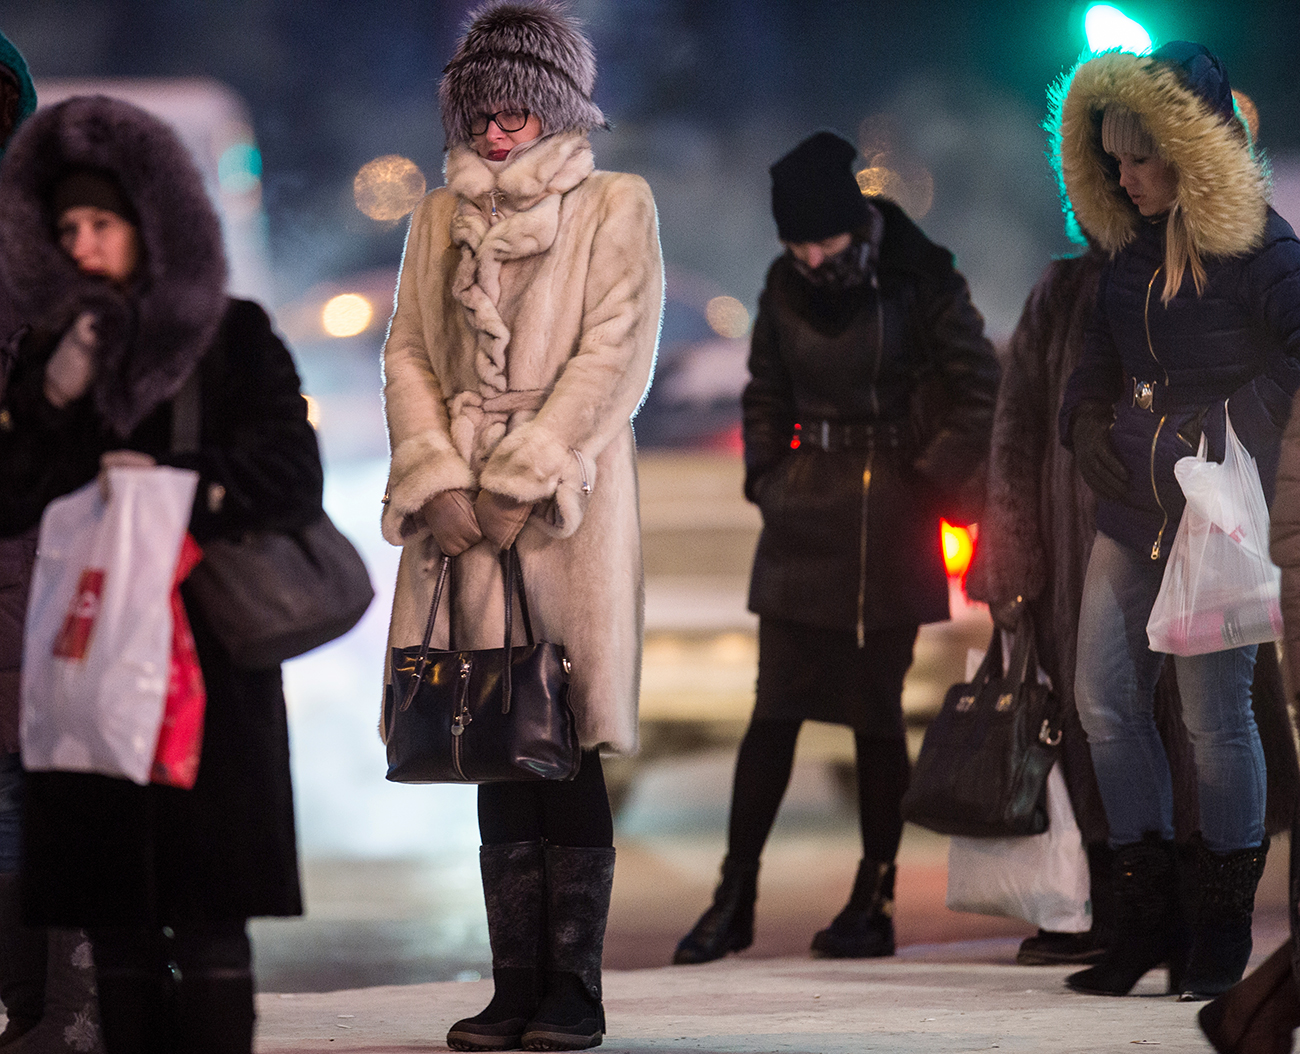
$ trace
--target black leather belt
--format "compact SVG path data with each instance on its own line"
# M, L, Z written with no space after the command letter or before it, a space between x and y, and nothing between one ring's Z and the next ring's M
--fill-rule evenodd
M851 451L867 451L880 447L899 448L904 444L906 433L904 427L895 422L841 422L825 420L801 421L795 425L794 439L799 440L795 449L806 448L819 449L828 452Z

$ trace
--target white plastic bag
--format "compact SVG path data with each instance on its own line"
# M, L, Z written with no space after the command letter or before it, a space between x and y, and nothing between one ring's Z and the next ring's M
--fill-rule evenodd
M1086 855L1059 762L1050 771L1047 784L1048 830L1040 835L1004 838L950 838L946 906L955 911L1021 919L1048 931L1072 933L1091 929L1090 885Z
M170 665L173 626L170 605L175 567L189 520L198 475L192 471L159 466L109 469L111 499L105 504L96 481L49 504L42 519L26 624L21 684L20 738L23 764L27 769L89 772L125 777L141 785L148 783L162 720Z
M1238 439L1229 419L1226 421L1225 459L1221 464L1206 460L1206 439L1203 435L1197 456L1181 458L1175 465L1175 474L1187 500L1147 628L1151 650L1182 655L1204 654L1281 638L1283 630L1280 603L1280 571L1269 558L1269 517L1255 461Z

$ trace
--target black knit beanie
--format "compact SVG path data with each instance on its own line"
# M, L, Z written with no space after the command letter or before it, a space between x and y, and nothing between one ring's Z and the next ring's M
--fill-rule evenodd
M109 172L91 168L84 167L71 169L54 183L50 196L50 211L56 222L68 209L80 206L91 206L115 213L132 224L138 226L137 214L122 190L116 178Z
M854 145L831 131L819 131L801 143L771 166L772 188L772 207L780 240L793 243L816 242L853 230L868 220L869 209L857 182L852 166L858 152Z

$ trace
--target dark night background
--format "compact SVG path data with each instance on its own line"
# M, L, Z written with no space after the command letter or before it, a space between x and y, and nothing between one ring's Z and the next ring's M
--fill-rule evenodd
M920 222L933 237L953 248L995 336L1007 334L1036 275L1050 255L1067 250L1040 130L1046 86L1079 56L1084 4L1044 0L1015 3L875 3L816 0L577 0L569 6L593 38L600 65L596 96L615 128L592 136L600 166L643 173L656 191L668 264L753 307L767 263L777 248L768 210L766 167L810 130L829 125L852 137L864 123L889 137L894 155L933 173L935 203ZM378 154L404 154L438 185L443 142L436 109L436 86L471 3L456 0L0 0L0 27L23 50L36 76L211 76L233 87L248 102L264 160L263 191L276 284L266 298L281 303L320 281L397 263L405 224L383 227L355 211L350 187L357 168ZM1300 156L1300 16L1292 2L1232 4L1184 0L1120 4L1161 42L1181 37L1205 42L1224 58L1235 86L1252 95L1262 116L1261 143L1279 160Z

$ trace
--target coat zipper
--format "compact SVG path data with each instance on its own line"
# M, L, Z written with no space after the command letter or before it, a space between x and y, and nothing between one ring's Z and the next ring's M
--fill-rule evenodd
M865 645L865 611L867 567L868 519L869 494L873 470L874 448L869 451L862 479L862 489L859 570L859 581L856 630L858 647L862 649ZM871 286L876 296L876 346L870 387L869 391L873 415L878 419L880 411L877 390L879 374L882 365L884 340L883 298L880 291L878 276L873 269L870 279Z
M1155 473L1156 453L1159 437L1167 416L1162 414L1152 441L1150 455L1150 479L1154 497L1163 517L1162 524L1151 549L1151 558L1154 562L1160 558L1163 535L1169 520L1168 514L1160 498ZM1149 320L1149 309L1152 287L1163 266L1158 265L1148 285L1144 307L1144 326L1149 352L1156 364L1161 366L1166 387L1168 386L1168 374L1156 355L1150 335Z
M868 500L873 471L874 448L869 451L862 478L859 580L857 611L857 645L861 650L865 645L865 616L867 551L868 537Z
M458 706L451 729L452 737L452 760L456 771L462 780L468 779L462 767L461 747L463 734L466 727L472 720L467 704L471 663L467 656L462 654L460 658L460 677Z

